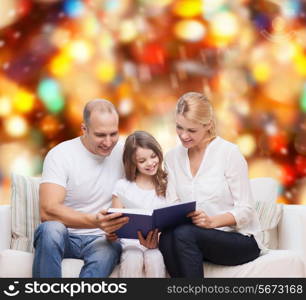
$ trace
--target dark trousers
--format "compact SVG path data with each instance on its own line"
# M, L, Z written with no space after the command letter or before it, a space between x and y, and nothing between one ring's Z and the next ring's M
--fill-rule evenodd
M226 232L221 230L201 228L192 224L185 224L169 230L162 233L159 242L159 248L163 255L166 267L171 277L179 277L200 278L204 277L203 266L203 260L220 265L231 266L242 264L254 260L259 256L260 250L253 236L246 236L236 232Z

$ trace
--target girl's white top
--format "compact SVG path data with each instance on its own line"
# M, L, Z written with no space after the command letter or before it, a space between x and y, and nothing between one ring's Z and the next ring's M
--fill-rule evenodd
M165 206L166 202L165 197L160 197L156 194L155 189L144 189L138 186L135 182L131 182L126 179L121 179L117 181L117 182L113 191L113 195L117 196L125 208L144 209L150 210L164 206ZM148 249L141 245L137 239L121 239L124 248L128 246L136 246L144 251Z
M254 201L252 197L248 175L248 167L246 161L236 145L225 140L220 137L217 137L209 143L205 151L204 155L197 173L193 176L191 172L187 148L180 145L174 148L167 153L165 157L165 164L168 174L167 201L171 202L176 201L188 201L195 200L197 203L197 210L203 210L207 215L212 216L225 213L231 213L234 217L237 224L234 226L221 227L216 229L227 231L235 231L245 235L254 235L259 247L263 250L262 241L262 235L259 220L254 207Z
M135 182L131 182L126 179L121 179L116 182L113 192L113 195L117 196L120 200L122 204L125 208L135 208L146 209L150 210L151 209L158 208L165 205L166 202L164 197L160 197L156 194L155 189L144 189L138 186Z

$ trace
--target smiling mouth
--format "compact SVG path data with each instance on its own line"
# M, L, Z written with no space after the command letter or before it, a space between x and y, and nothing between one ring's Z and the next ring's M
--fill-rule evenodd
M151 168L147 168L146 171L150 171L149 172L154 170L156 167L156 165L155 165Z
M107 151L111 150L111 147L107 148L104 148L100 146L98 148L102 150L103 151Z

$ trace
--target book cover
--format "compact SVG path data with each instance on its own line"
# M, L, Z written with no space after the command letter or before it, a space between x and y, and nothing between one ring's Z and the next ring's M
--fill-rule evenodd
M129 222L115 232L119 236L117 237L123 238L138 239L137 232L139 229L142 232L143 236L146 236L150 230L157 228L161 231L165 230L167 228L179 225L185 223L192 221L186 217L187 214L195 210L196 205L195 200L191 202L182 202L159 208L152 210L136 209L116 208L112 208L108 209L108 213L115 212L122 212L124 216L129 217Z

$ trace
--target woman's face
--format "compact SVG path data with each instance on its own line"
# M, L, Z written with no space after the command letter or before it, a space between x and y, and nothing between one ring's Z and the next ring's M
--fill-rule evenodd
M210 128L210 124L204 125L187 119L181 114L177 114L176 117L176 130L177 134L181 141L184 147L188 149L199 146L209 137L209 133L208 131Z

